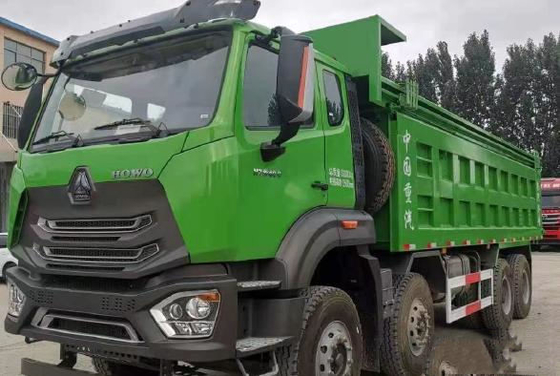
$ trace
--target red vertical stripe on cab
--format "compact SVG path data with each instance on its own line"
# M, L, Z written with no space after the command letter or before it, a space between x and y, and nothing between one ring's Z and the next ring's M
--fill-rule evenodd
M305 47L303 56L302 67L302 71L300 81L299 93L298 102L298 106L303 109L305 102L304 103L305 98L306 84L308 73L308 64L309 50L309 46Z

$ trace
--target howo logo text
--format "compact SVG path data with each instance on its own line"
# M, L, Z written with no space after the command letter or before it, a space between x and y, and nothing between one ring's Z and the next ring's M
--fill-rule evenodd
M130 169L113 171L112 174L113 179L136 179L153 177L154 173L153 169L148 168L146 169Z

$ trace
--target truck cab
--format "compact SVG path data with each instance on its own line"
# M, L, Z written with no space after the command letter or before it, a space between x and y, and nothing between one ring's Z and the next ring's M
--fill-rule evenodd
M544 237L541 243L543 245L551 245L553 246L560 245L560 179L556 178L546 178L541 181L542 197L542 220L544 231Z

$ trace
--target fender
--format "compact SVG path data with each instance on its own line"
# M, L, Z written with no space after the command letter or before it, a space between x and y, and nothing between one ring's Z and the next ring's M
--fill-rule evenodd
M277 274L279 263L283 268L282 289L287 290L303 289L309 287L315 270L322 258L331 250L337 247L375 244L376 239L374 221L372 217L364 211L343 209L321 208L304 214L292 227L286 235L281 244L274 263ZM356 229L345 229L341 226L343 221L357 221L358 225Z

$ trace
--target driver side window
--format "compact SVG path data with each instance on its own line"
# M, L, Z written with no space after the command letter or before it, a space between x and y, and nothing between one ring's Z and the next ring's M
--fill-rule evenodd
M251 45L248 52L245 70L244 83L243 116L245 126L250 128L255 127L261 128L266 127L276 127L281 125L282 121L276 98L276 80L278 64L278 54L256 45Z

